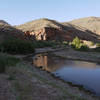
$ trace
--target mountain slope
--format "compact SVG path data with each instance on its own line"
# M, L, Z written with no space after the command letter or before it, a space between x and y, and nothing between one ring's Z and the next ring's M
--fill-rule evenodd
M72 24L82 27L86 28L91 31L97 34L98 35L100 35L100 17L85 17L87 18L82 18L71 21L68 23Z
M31 31L38 30L45 27L55 28L60 29L60 28L64 30L65 27L61 24L58 22L54 20L52 20L45 18L41 18L43 19L39 19L31 21L21 25L15 26L15 27L24 31Z
M98 36L96 34L85 28L81 27L78 26L70 23L61 23L54 20L49 20L51 19L42 18L44 19L40 19L28 22L24 24L18 26L14 26L17 28L25 32L29 31L30 34L34 34L37 38L39 40L43 39L41 38L42 36L45 40L52 39L56 39L60 40L59 39L71 41L77 36L82 39L84 40L88 40L96 42L100 41L98 38ZM47 37L44 37L45 36Z
M0 20L0 43L4 40L10 37L22 34L25 34L20 30L15 28L6 22L2 20Z

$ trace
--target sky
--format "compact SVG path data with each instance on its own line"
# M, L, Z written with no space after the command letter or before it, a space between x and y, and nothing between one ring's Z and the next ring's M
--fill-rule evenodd
M62 22L66 22L71 20L80 18L85 17L93 16L98 17L100 17L100 0L0 0L0 20L4 20L8 22L9 24L13 25L17 25L22 24L29 21L41 18L47 18L55 20Z

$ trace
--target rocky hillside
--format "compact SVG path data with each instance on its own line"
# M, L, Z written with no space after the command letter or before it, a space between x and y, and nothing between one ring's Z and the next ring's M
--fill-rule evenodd
M92 32L86 28L79 26L69 23L61 23L54 20L52 20L44 18L45 19L40 19L29 22L18 26L14 26L17 28L23 31L28 34L35 35L35 37L39 40L46 40L51 39L62 40L66 40L70 41L74 39L73 38L77 36L82 39L84 40L88 40L96 42L99 42L100 41L98 36L93 32Z
M0 43L5 39L6 39L13 36L17 36L22 34L24 33L20 30L15 28L6 22L2 20L0 20Z
M85 17L87 18L82 18L74 20L68 23L72 24L77 25L77 26L86 28L91 31L97 34L98 35L100 35L100 17Z

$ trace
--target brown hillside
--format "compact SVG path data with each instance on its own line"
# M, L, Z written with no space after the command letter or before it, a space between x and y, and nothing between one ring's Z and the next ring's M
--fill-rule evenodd
M75 37L77 36L82 39L87 40L93 41L95 42L99 42L100 40L99 40L97 35L96 35L92 32L85 28L80 27L69 23L61 23L54 20L47 19L45 18L46 19L41 19L32 21L21 25L15 27L29 34L34 35L35 35L38 40L44 39L43 40L53 39L60 40L60 39L62 40L66 40L70 41Z
M0 43L4 40L8 38L13 36L17 36L23 34L23 32L22 31L15 28L10 25L6 22L2 20L0 20Z
M100 17L85 17L87 18L82 18L74 20L68 23L72 24L86 28L91 31L97 34L98 35L100 35Z
M60 23L54 20L46 19L48 18L44 18L42 19L34 20L18 26L15 26L15 27L24 31L33 31L41 29L45 27L54 28L61 29L65 30L65 27Z

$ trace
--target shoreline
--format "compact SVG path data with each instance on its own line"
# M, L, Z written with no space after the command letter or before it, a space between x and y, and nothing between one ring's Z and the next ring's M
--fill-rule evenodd
M24 98L29 98L25 100L30 100L28 99L31 98L33 100L33 99L38 100L67 100L65 99L72 100L100 100L100 97L95 95L95 94L91 92L86 90L83 86L76 85L69 82L66 82L58 77L56 77L51 73L47 71L45 71L40 68L36 68L32 63L32 57L37 54L46 53L50 53L54 56L62 57L63 59L74 60L78 60L85 61L87 60L86 57L90 60L87 61L95 62L96 63L100 61L96 60L100 57L100 54L98 53L92 53L90 57L89 56L91 52L82 52L76 51L72 49L67 47L68 48L58 49L57 47L57 50L55 49L52 50L52 49L47 50L47 48L43 48L39 51L43 51L34 54L22 55L11 55L20 59L21 59L21 63L16 66L11 67L7 69L7 72L2 75L0 75L0 78L1 80L4 76L4 80L5 80L3 84L5 84L6 85L1 87L4 87L4 89L7 84L5 81L9 82L10 86L7 90L9 89L10 90L11 88L14 89L13 92L11 92L10 96L14 98L13 100L16 100L16 98L20 98L22 100L24 100L23 97ZM31 57L31 59L27 59L27 57ZM8 78L13 78L10 80L8 80ZM6 98L6 100L10 100L8 99ZM94 57L93 59L91 58ZM42 96L43 98L40 97ZM70 59L69 57L70 55ZM83 56L84 55L86 56ZM97 55L99 56L96 56ZM78 59L79 58L81 59ZM43 92L40 92L41 91ZM38 95L39 94L41 95Z

